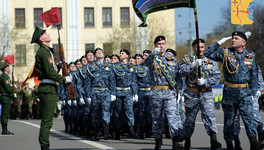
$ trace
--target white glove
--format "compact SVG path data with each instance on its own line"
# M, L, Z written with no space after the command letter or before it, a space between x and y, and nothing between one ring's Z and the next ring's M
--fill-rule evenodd
M227 41L228 40L232 38L232 36L228 36L230 37L225 37L218 41L217 43L220 45L221 45Z
M71 100L67 100L69 101L67 102L70 107L71 105Z
M183 104L185 99L183 95L181 98L182 100L182 102Z
M91 104L91 98L88 98L88 104Z
M200 59L197 59L191 64L195 67L203 65L202 64L202 60Z
M138 102L138 95L136 94L133 98L134 103L135 102Z
M248 31L246 32L245 33L245 34L247 38L247 39L253 34L249 31Z
M177 95L177 102L178 104L181 98L181 94L179 92Z
M17 98L17 94L15 92L14 94L14 98Z
M68 84L66 83L71 83L72 81L71 77L70 76L66 76L65 79L65 83Z
M83 98L80 98L80 105L86 104L85 103L85 102Z
M66 102L64 99L62 102L63 107L64 105L65 107Z
M111 95L111 102L114 102L116 100L116 96L115 95Z
M73 105L76 106L77 106L77 101L75 100L73 100Z
M203 86L205 84L205 80L203 78L199 78L198 80L197 78L197 83L199 86Z
M62 106L61 103L61 102L60 100L57 104L58 110L60 111Z
M160 48L157 48L157 47L151 52L155 55L158 55L160 52Z
M258 90L255 96L258 100L261 95L261 91Z
M41 100L39 98L35 99L39 102Z

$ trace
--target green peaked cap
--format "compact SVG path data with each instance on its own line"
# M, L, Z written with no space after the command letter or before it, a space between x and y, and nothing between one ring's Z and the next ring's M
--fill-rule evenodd
M42 29L37 26L36 27L33 34L31 42L31 44L36 43L37 43L38 40L40 36L46 32L46 30Z

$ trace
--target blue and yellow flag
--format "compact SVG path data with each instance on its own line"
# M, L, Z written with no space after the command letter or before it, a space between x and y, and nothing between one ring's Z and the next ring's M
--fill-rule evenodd
M195 1L196 0L132 0L132 3L135 11L137 15L143 23L138 26L142 27L146 27L147 25L146 23L147 15L153 12L170 9L174 8L183 7L196 8Z

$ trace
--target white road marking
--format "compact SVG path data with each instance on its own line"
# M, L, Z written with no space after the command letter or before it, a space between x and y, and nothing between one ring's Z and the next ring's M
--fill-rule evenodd
M223 127L225 125L221 124L217 124L215 125ZM205 123L201 122L196 122L196 124L202 124L203 125ZM244 128L244 126L239 126L242 128Z

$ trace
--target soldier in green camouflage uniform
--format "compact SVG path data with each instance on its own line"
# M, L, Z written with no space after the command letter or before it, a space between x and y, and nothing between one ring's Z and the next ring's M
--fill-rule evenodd
M11 107L10 119L12 119L16 120L17 117L20 117L21 112L20 101L21 97L20 99L19 94L20 96L19 91L19 87L18 83L19 85L18 81L15 81L14 84L15 88L15 92L17 96L17 98L13 100L13 104L12 102Z
M11 81L8 75L9 71L10 73L10 68L8 64L5 61L1 63L0 69L2 72L2 74L0 78L0 102L2 106L1 122L2 128L2 134L8 135L12 135L15 134L11 132L7 129L9 114L10 116L10 111L12 98L10 98L14 96L12 87L11 86Z
M53 122L54 111L56 107L56 104L58 100L58 83L66 82L67 83L71 82L71 78L69 76L65 77L59 75L58 72L57 66L55 65L53 53L53 49L49 47L51 40L49 34L47 34L46 30L43 30L38 27L36 27L32 37L31 44L33 43L37 43L40 47L36 54L35 59L35 67L38 77L38 79L42 81L41 82L38 88L38 96L40 100L40 109L41 123L39 137L39 142L41 146L41 150L49 150L49 144L50 146L49 140L50 130L52 126Z
M31 93L32 93L32 89L28 87L30 86L28 85L30 84L26 83L25 86L20 92L22 99L22 117L23 119L27 119L31 118L32 120L32 107L33 99Z

